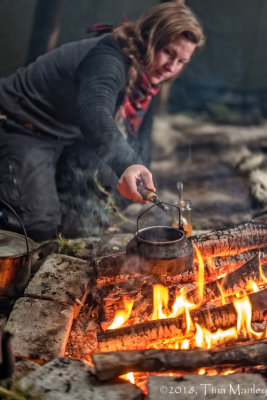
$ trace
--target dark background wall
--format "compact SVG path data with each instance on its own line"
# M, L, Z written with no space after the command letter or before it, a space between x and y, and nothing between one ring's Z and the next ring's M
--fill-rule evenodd
M267 39L267 2L263 0L223 0L188 0L187 4L194 10L202 22L207 40L205 48L189 65L187 69L172 87L169 105L169 110L174 112L180 109L201 108L208 102L213 101L223 102L232 106L240 106L244 107L256 104L265 109L267 102L266 90L267 86L267 75L266 71L267 55L267 48L265 44Z
M267 37L267 0L191 0L187 0L187 4L194 10L201 20L207 39L205 49L195 57L179 79L172 85L168 105L168 111L173 112L190 109L201 109L209 102L222 102L234 107L241 107L257 104L264 112L267 107L267 76L266 72L267 50L265 44ZM17 68L31 61L39 54L56 45L86 37L85 30L88 24L96 22L120 23L123 10L129 20L135 19L152 5L157 4L160 0L75 0L0 0L0 76L4 76L12 72ZM51 34L48 44L44 39L49 30Z
M157 4L157 0L66 0L0 0L0 77L8 74L12 72L17 68L27 63L29 46L32 40L36 40L36 36L40 36L40 30L45 30L45 25L51 25L52 13L47 21L46 17L52 8L57 11L56 2L60 6L58 22L59 26L58 38L56 42L57 46L64 43L84 38L86 37L85 31L88 24L100 22L119 24L122 20L122 12L124 11L129 20L133 20L137 18L151 6ZM38 18L37 27L34 23L34 18ZM40 13L36 16L37 7L39 7ZM33 31L34 32L32 39L31 36Z

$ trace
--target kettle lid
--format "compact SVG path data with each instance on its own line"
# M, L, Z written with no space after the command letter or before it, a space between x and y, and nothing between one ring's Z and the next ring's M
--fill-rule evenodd
M26 255L27 253L27 248L25 238L25 236L17 233L3 230L0 230L0 258L7 257L12 257ZM35 248L35 244L34 241L29 238L26 239L28 239L29 247L29 251L31 251Z

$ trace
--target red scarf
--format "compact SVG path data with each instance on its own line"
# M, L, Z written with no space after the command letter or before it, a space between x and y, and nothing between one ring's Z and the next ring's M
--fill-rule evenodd
M144 72L143 72L134 87L131 95L126 97L122 106L122 116L126 129L127 134L135 136L139 129L141 125L144 115L147 110L151 100L151 98L157 94L159 90L159 86L151 85L147 76ZM88 26L86 32L87 33L93 32L98 36L104 33L113 31L114 26L109 24L94 24ZM127 20L125 15L123 12L123 21L126 22Z
M159 86L151 85L146 74L143 72L140 78L134 87L131 95L126 97L122 106L122 118L123 118L127 133L135 136L139 129L141 125L143 118L153 96L157 94L159 90Z

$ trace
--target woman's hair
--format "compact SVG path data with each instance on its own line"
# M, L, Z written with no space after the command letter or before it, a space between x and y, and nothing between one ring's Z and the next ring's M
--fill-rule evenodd
M113 32L113 37L119 44L128 66L128 80L126 92L129 92L138 77L140 69L152 65L154 60L155 52L163 48L168 43L177 38L177 36L182 35L200 47L204 44L204 37L200 23L190 8L186 6L182 0L173 0L156 5L150 9L138 20L134 22L127 22L115 28Z

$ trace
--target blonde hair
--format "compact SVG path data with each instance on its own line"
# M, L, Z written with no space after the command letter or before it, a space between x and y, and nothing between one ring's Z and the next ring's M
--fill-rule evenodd
M119 45L125 58L128 68L128 81L125 93L129 93L131 89L138 77L140 69L152 65L155 56L155 52L161 49L167 44L176 38L177 36L182 35L195 44L198 48L203 46L204 42L204 35L200 24L195 15L190 8L185 5L183 1L179 0L174 0L157 5L148 10L140 19L134 22L127 22L115 28L112 35Z

